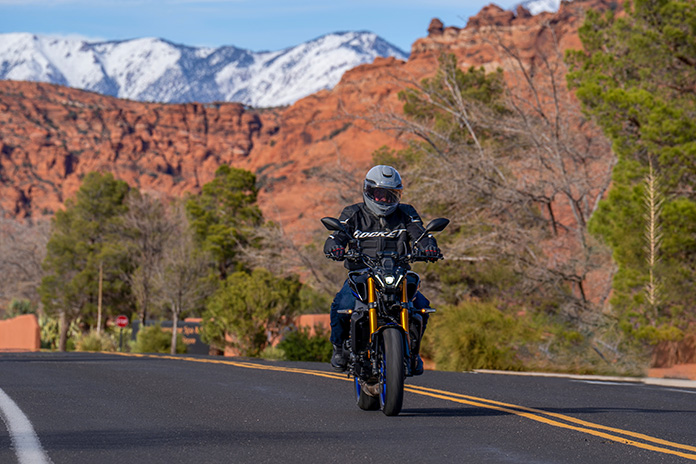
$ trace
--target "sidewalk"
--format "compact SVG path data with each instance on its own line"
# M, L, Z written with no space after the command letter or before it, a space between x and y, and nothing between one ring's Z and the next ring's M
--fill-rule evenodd
M645 377L641 378L635 377L604 376L596 375L582 375L555 373L530 372L505 371L481 369L477 369L472 372L486 374L508 375L527 376L550 377L603 382L643 383L641 384L652 385L681 388L692 388L696 389L696 380L691 380L671 378L653 377Z

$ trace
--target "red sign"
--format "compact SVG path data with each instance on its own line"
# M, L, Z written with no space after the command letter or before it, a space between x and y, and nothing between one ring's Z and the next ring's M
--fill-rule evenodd
M116 323L118 327L124 328L128 326L129 320L127 316L123 315L119 315L116 319Z

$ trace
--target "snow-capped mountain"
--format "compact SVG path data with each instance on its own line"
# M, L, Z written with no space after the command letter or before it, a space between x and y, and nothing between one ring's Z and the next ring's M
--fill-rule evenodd
M533 15L535 15L544 12L557 12L560 6L561 0L530 0L522 3L522 5Z
M133 100L165 102L192 102L234 101L257 107L265 107L285 105L323 89L331 88L337 84L345 71L361 64L370 63L378 56L393 56L404 60L409 55L374 34L367 32L340 32L326 35L284 50L267 52L255 52L230 46L215 48L202 48L175 44L159 38L145 38L121 41L93 42L70 38L60 38L21 33L0 34L0 79L48 82Z

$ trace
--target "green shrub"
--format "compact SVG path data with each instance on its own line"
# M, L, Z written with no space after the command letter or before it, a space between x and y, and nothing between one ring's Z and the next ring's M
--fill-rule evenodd
M277 346L273 346L269 345L262 351L260 357L263 359L276 361L285 359L285 355L284 351Z
M268 332L277 333L286 325L285 321L297 314L300 306L299 296L302 285L296 276L280 277L263 268L256 268L250 273L241 271L230 274L210 299L204 312L201 327L201 337L204 342L219 346L231 346L239 350L240 355L258 357L268 344ZM226 340L226 334L232 335L233 343Z
M132 346L132 351L142 353L170 353L171 349L171 341L172 335L170 331L164 331L160 324L142 327L138 332L137 337L135 342ZM180 334L177 334L177 340L176 353L185 353L187 349Z
M645 346L643 342L634 337L627 336L616 323L596 326L591 330L581 333L567 325L548 321L544 328L544 340L537 347L534 359L527 359L527 368L547 372L559 372L579 374L633 376L643 376L649 364L650 352Z
M79 335L75 341L75 347L76 351L88 351L92 352L111 351L117 351L117 343L111 335L105 332L97 333L95 330Z
M329 331L318 325L314 327L315 333L311 336L309 328L305 327L290 331L277 346L279 349L283 350L285 359L291 361L300 361L329 362L332 354L332 346L329 337Z
M132 331L133 333L132 325L128 324L130 325L124 328L120 328L112 327L111 330L112 336L116 345L116 350L124 352L133 352L132 347L135 343L135 340L132 340Z
M42 349L57 349L58 345L59 329L59 324L57 319L42 314L39 318L40 336Z
M471 300L455 306L443 306L430 320L421 350L422 355L435 361L437 369L460 371L479 369L520 370L606 375L639 375L647 364L641 359L646 357L637 340L628 338L618 327L595 326L592 331L581 331L560 318L528 311L520 311L516 308L501 309L498 302Z
M516 353L521 344L540 338L532 323L524 317L506 313L497 308L494 302L469 301L456 306L446 306L432 318L425 336L423 354L434 359L438 369L461 371L481 369L521 370L525 364Z
M32 305L30 301L25 299L12 299L5 314L4 319L10 319L21 315L32 314L36 314L36 308Z
M323 313L330 307L333 295L330 296L325 293L316 290L310 286L304 284L299 291L299 306L298 314L310 314Z
M45 315L41 315L38 320L40 329L41 349L58 350L60 331L59 319ZM66 350L71 351L75 349L75 341L81 334L80 323L81 325L81 319L79 318L71 322L68 329L66 345Z

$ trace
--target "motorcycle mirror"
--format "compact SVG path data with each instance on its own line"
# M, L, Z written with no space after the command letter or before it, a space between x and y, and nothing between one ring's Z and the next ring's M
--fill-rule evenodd
M426 227L426 232L438 232L444 230L451 220L444 218L438 218L431 221Z
M426 227L424 233L413 242L414 245L418 243L422 239L430 232L438 232L444 230L446 226L450 223L450 220L445 218L438 218L431 221Z
M345 232L345 227L344 229L343 225L338 219L330 217L325 217L321 219L322 224L324 225L326 229L336 231L340 231Z

